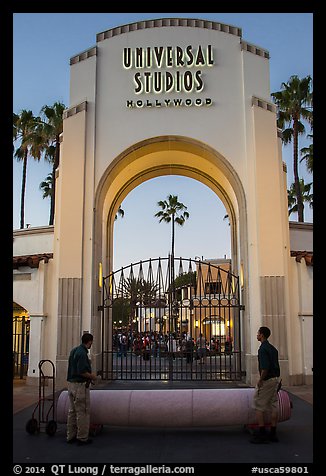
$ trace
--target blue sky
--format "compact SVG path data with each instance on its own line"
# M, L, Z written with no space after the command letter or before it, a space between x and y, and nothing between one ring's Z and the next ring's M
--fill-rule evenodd
M18 113L23 109L31 109L36 116L45 104L51 105L58 100L69 106L70 57L96 45L96 33L121 25L145 19L168 17L182 17L206 19L241 27L243 39L270 51L270 76L271 92L281 90L281 82L285 82L294 74L302 78L308 75L313 76L313 13L15 13L13 20L14 33L13 40L13 111ZM178 195L180 201L187 205L190 216L184 227L176 229L176 255L187 257L201 256L208 258L230 256L230 231L227 220L223 220L225 213L224 206L208 188L196 181L182 177L165 176L146 182L131 192L122 204L125 214L124 218L117 221L115 227L115 268L143 259L167 255L170 242L170 226L159 223L153 216L158 210L156 202L165 198L170 193ZM46 177L51 167L44 162L37 163L32 160L28 164L26 192L25 222L35 226L48 225L49 203L48 199L43 200L39 185ZM14 184L13 205L13 228L19 228L20 199L22 165L14 160L13 169ZM288 164L288 185L293 182L292 165L292 147L283 150L283 160ZM300 174L309 183L313 177L307 173L303 162L300 166ZM305 221L312 221L312 212L306 208ZM301 140L300 148L309 143Z

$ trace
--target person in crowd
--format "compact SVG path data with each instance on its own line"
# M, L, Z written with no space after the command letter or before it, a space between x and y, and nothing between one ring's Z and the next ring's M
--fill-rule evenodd
M150 339L148 334L147 332L143 338L142 350L143 356L143 360L146 361L150 360L150 346L151 348Z
M126 357L127 357L127 352L128 340L125 332L124 331L120 337L120 355Z
M186 361L187 363L191 363L193 362L194 346L194 342L192 337L190 336L189 336L186 342L185 349L186 357Z
M201 332L200 334L196 341L197 347L197 351L199 359L199 364L206 364L207 351L206 344L206 339Z

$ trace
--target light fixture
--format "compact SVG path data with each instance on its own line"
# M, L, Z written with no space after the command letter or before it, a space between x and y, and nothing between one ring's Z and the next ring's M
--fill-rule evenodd
M244 274L243 263L241 263L240 270L240 285L242 289L244 285Z
M102 263L100 261L99 265L98 282L99 287L102 288L103 271L102 267Z

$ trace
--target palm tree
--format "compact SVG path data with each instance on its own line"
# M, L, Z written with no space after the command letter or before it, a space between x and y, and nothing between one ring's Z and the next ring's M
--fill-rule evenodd
M135 307L138 302L148 306L155 302L157 292L159 288L157 284L150 281L140 278L128 277L130 278L125 279L122 284L119 288L119 293L127 297L132 307Z
M293 183L288 191L288 213L289 217L292 213L294 213L298 211L297 201L297 198L294 184ZM305 184L303 179L300 179L300 183L301 193L303 201L309 203L310 208L313 208L313 195L311 192L310 194L312 183Z
M313 173L313 143L312 143L307 147L305 147L300 150L302 157L300 161L300 162L305 161L306 161L306 165L308 172ZM307 137L312 139L313 137L312 133L311 135L310 133Z
M186 211L187 207L182 203L178 202L178 196L170 194L167 198L167 200L161 201L157 203L162 209L154 215L158 218L160 223L163 221L167 223L171 222L172 226L171 241L171 249L172 263L174 258L174 237L175 233L174 228L176 222L179 226L183 226L185 222L189 217L189 213Z
M298 170L298 141L299 135L304 134L305 130L304 124L300 121L305 120L312 123L312 114L313 94L311 90L312 77L308 76L302 79L295 75L292 75L287 83L282 83L283 90L271 94L275 103L278 107L278 120L277 124L282 130L282 140L284 144L293 143L293 158L294 188L297 202L298 218L299 223L304 221L303 210L303 201Z
M118 216L121 216L122 219L124 216L124 211L121 207L121 205L119 205L119 207L117 211L117 214L115 216L115 222L118 218Z
M112 305L112 319L113 321L117 321L121 320L122 321L121 326L127 326L129 322L130 310L130 304L128 300L122 297L121 297L114 299Z
M14 156L17 160L23 162L22 184L21 191L20 227L22 230L24 227L25 215L24 217L25 209L26 177L27 173L27 167L28 157L32 157L39 162L43 148L42 132L40 126L40 118L33 115L32 111L28 110L23 110L18 114L13 113L13 133L14 149L15 150ZM20 145L15 149L15 142L18 141Z
M155 305L157 293L159 289L158 284L146 280L141 278L130 277L123 281L122 285L119 289L119 293L123 295L123 299L127 299L130 306L130 325L132 331L132 324L136 316L136 310L138 305L148 307Z
M42 199L50 197L51 201L52 200L53 192L53 185L54 181L53 172L49 173L45 180L41 182L39 187L43 192ZM49 224L51 224L51 216L50 214Z
M177 329L177 308L178 308L176 296L174 265L174 247L175 225L176 222L179 226L183 226L185 222L189 217L189 213L186 211L187 207L182 203L178 201L178 196L169 194L167 200L161 201L157 203L162 209L154 215L158 218L160 223L163 221L172 225L171 240L170 272L169 301L169 312L171 317L173 315L174 329ZM171 335L169 339L173 339Z
M45 159L52 164L52 177L53 181L52 186L52 192L50 196L51 201L50 206L50 214L49 225L54 224L55 200L55 170L59 167L60 159L60 135L63 131L63 113L66 107L62 102L56 102L51 106L44 105L41 110L43 131L45 147Z

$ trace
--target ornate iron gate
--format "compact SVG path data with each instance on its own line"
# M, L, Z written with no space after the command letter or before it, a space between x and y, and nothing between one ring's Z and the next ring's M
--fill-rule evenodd
M21 317L13 317L13 378L18 377L22 380L27 374L28 367L29 347L29 343L30 323L29 318L23 316Z
M103 278L102 327L102 378L107 379L156 380L200 380L231 381L242 380L239 278L231 273L229 260L218 266L211 262L169 257L142 261L120 269Z

